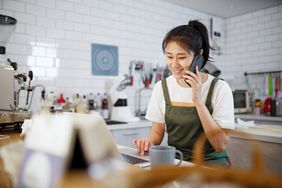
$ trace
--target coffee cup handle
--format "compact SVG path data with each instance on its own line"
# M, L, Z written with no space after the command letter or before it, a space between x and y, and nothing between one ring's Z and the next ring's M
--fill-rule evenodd
M181 151L177 150L175 151L176 155L178 153L180 157L179 162L175 165L178 166L182 163L183 159L183 155Z

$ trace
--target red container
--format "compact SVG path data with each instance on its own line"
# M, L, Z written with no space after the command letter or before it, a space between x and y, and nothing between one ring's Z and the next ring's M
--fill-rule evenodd
M265 99L264 104L264 108L263 109L264 113L270 113L271 109L271 104L272 98L269 97Z

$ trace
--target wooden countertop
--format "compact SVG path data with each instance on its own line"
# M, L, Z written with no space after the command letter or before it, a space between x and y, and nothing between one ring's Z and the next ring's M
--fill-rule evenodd
M8 130L6 131L2 131L1 130L0 135L4 135L9 137L8 138L0 139L0 147L1 147L10 143L18 141L22 139L22 137L21 137L19 132L17 131L12 130Z

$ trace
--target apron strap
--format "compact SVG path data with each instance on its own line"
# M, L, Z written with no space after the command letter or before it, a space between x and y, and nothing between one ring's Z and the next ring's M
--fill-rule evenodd
M167 84L165 77L163 80L162 78L162 83L163 93L165 100L166 105L170 105L171 103L169 94Z
M213 112L213 110L211 102L212 97L213 93L214 87L216 83L220 78L214 78L211 83L207 97L206 102L206 106L208 109L211 115Z

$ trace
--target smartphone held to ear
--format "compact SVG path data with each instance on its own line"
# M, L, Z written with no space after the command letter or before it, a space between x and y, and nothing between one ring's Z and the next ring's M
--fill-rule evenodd
M198 55L196 56L195 56L190 66L190 71L194 73L195 75L196 73L196 68L198 65L198 69L201 69L203 65L204 61L204 59L202 55ZM184 80L189 86L190 88L191 86L186 80L185 78Z
M196 74L196 66L198 66L198 69L201 69L203 65L204 61L204 59L202 55L197 55L193 60L190 66L190 71Z

